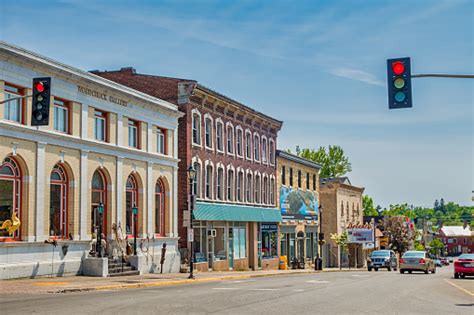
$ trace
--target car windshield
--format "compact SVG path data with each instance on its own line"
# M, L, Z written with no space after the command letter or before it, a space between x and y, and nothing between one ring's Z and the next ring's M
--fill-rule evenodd
M390 256L390 252L386 251L375 251L371 253L371 257L383 257Z
M464 259L465 260L467 259L474 260L474 254L463 254L457 259L462 260Z
M403 258L424 258L425 254L424 252L406 252L403 256Z

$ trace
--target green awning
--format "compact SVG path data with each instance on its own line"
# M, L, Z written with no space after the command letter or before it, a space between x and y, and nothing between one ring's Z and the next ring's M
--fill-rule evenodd
M213 221L229 221L252 222L281 222L282 220L280 210L276 208L266 208L249 206L220 204L214 203L197 202L193 214L194 220Z

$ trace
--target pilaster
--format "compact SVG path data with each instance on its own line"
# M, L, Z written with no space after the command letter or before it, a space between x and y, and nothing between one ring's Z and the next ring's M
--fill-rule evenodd
M36 178L36 241L39 242L46 240L46 236L44 232L45 228L44 224L45 222L45 211L44 207L45 201L45 153L46 143L42 142L37 142L37 160L36 171L37 169Z
M80 167L80 216L79 214L80 220L80 240L89 240L90 236L87 229L88 226L87 221L87 214L89 210L88 200L89 188L88 190L89 185L88 180L88 155L89 151L85 150L81 150Z

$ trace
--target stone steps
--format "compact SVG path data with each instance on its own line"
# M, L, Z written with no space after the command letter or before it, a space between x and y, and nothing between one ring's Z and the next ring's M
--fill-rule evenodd
M128 262L124 262L122 268L122 263L111 259L109 259L108 264L108 271L109 277L125 276L129 276L138 275L141 273L139 271L134 269Z

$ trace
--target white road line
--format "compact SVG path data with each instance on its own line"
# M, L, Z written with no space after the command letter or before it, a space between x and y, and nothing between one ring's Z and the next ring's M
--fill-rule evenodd
M258 288L256 289L250 289L253 291L276 291L280 289L266 288Z
M357 275L351 275L354 277L367 277L370 275L359 275L355 274Z
M295 289L291 291L295 292L304 292L304 290L302 289Z
M308 283L318 283L320 284L329 283L329 281L312 280L306 281Z
M222 288L211 288L214 290L237 290L237 288L225 287L226 288L220 287Z

